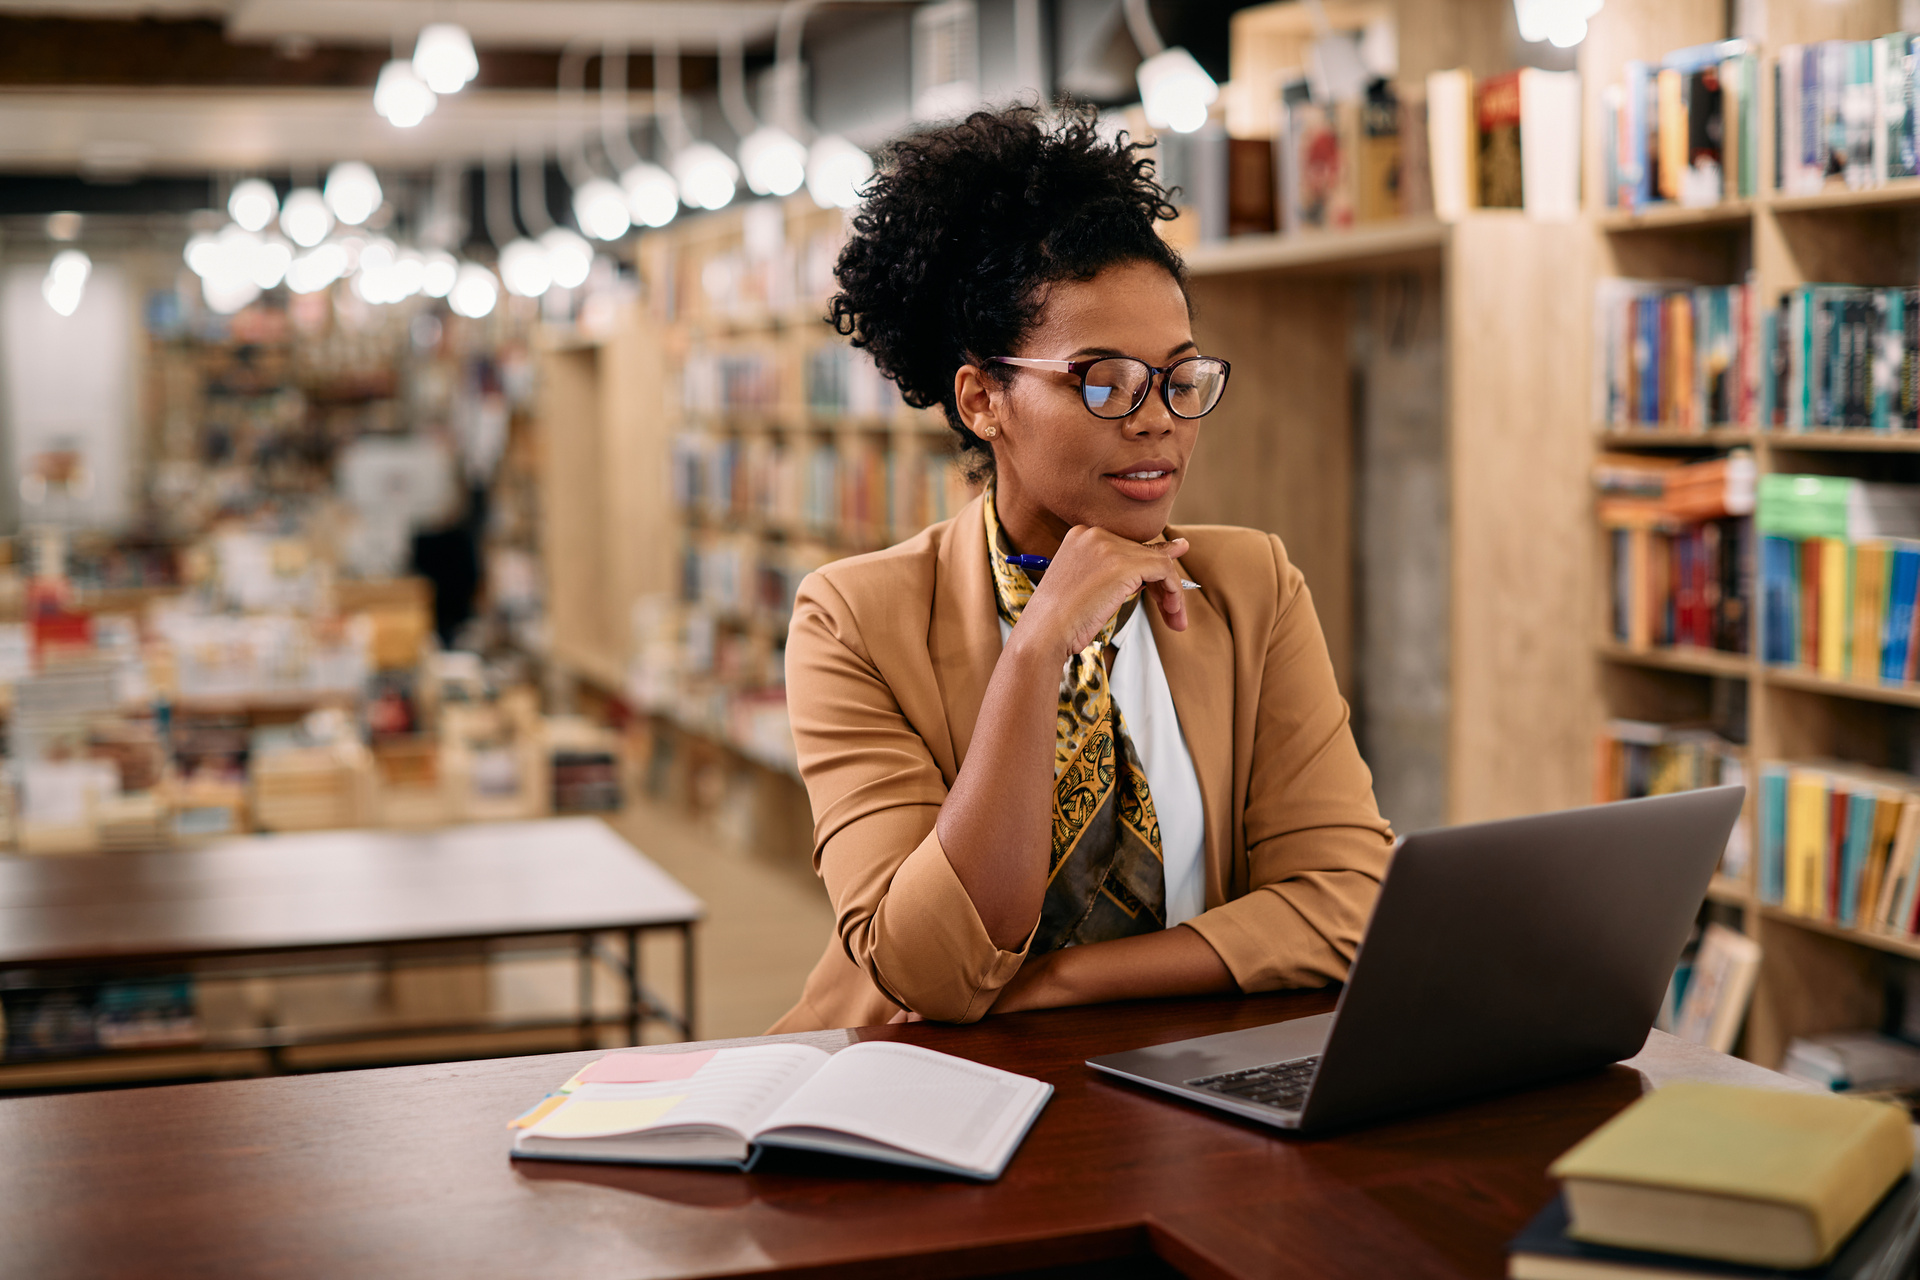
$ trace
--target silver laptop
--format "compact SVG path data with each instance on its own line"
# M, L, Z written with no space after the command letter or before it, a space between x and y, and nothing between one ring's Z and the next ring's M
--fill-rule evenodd
M1317 1132L1592 1070L1640 1052L1743 801L1744 787L1728 786L1415 834L1399 839L1360 950L1334 1012L1089 1059L1089 1067L1279 1128Z

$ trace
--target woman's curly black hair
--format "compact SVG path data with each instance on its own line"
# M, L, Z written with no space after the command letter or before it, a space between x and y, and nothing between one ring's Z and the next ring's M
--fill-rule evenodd
M954 399L954 370L971 360L1013 353L1036 321L1045 284L1086 279L1115 264L1138 261L1161 265L1186 289L1185 267L1178 253L1155 231L1155 222L1177 216L1142 144L1100 137L1093 109L1063 105L1051 120L1031 105L975 113L963 122L905 136L885 147L835 270L841 289L831 300L830 321L897 383L906 402L918 409L940 404L977 470L991 465L991 452L961 422ZM1002 366L987 366L998 377L1010 372Z

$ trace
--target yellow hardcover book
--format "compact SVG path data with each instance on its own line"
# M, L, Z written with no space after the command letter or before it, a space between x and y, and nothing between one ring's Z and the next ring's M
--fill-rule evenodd
M1883 791L1876 799L1873 832L1857 897L1855 921L1859 927L1868 927L1877 919L1876 912L1882 886L1885 882L1902 814L1910 807L1905 796Z
M1859 1098L1679 1081L1646 1095L1558 1159L1549 1171L1563 1180L1572 1237L1595 1243L1780 1268L1807 1268L1829 1259L1913 1162L1913 1139L1905 1108Z
M1786 826L1784 909L1803 915L1820 915L1824 908L1824 871L1829 822L1829 785L1827 775L1811 770L1795 770L1789 779Z
M1869 928L1883 930L1890 928L1911 873L1916 849L1916 835L1920 835L1920 799L1908 798L1902 808L1888 854L1885 871L1881 877L1870 911L1865 917Z
M1842 539L1824 538L1820 540L1819 674L1836 679L1845 678L1848 658L1849 586L1852 548Z
M1882 625L1887 589L1887 572L1892 548L1881 542L1862 542L1854 546L1853 600L1850 657L1851 679L1878 684L1882 655Z

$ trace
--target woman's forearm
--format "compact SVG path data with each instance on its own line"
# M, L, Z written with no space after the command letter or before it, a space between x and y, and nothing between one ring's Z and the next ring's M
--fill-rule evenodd
M1234 977L1210 944L1195 930L1182 926L1153 933L1063 949L1028 961L1005 989L992 1009L996 1013L1108 1002L1117 1000L1224 993L1237 989Z
M936 827L942 848L993 942L1003 950L1016 950L1038 920L1045 891L1051 841L1051 815L1054 793L1053 758L1062 661L1050 651L1037 653L1023 643L1017 626L998 661L979 713L966 760L941 810Z

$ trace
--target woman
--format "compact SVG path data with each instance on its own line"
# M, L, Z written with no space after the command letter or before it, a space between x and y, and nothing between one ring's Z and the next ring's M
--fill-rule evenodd
M1306 587L1275 537L1246 529L1165 525L1207 414L1224 391L1229 369L1195 347L1181 261L1153 227L1174 213L1138 147L1101 140L1087 112L1052 121L1017 107L892 144L838 263L833 318L919 408L938 404L990 483L962 513L889 550L836 562L801 583L787 646L788 693L799 760L816 820L816 865L836 906L837 932L778 1031L864 1025L915 1015L964 1023L997 1012L1131 998L1322 985L1345 977L1386 864L1391 833L1378 813Z

